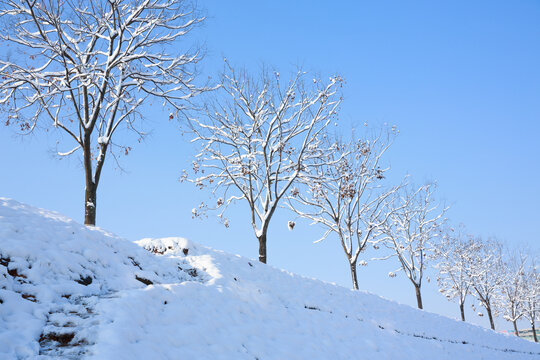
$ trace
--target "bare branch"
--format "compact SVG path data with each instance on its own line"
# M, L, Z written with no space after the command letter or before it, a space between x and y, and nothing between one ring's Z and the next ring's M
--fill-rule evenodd
M323 134L320 144L310 157L308 165L309 171L303 173L299 187L295 187L288 195L288 206L299 216L310 220L314 224L321 224L326 230L320 242L333 233L339 239L350 266L354 289L358 289L356 270L359 255L366 249L368 243L379 236L384 222L388 220L389 212L388 204L393 194L398 190L399 186L386 190L382 189L381 182L387 169L381 168L380 161L392 142L395 134L395 128L383 130L379 133L365 139L345 141Z
M270 76L265 70L258 81L243 72L236 70L226 62L226 69L223 75L220 94L224 97L210 101L202 116L192 119L194 141L201 146L194 165L194 175L191 181L202 187L209 186L213 193L230 196L222 201L225 205L221 215L233 200L244 200L249 204L251 224L261 245L259 260L266 262L265 246L267 229L278 204L302 173L306 172L309 163L320 143L320 133L336 115L340 100L337 93L342 83L340 77L333 77L325 84L319 80L305 82L308 74L298 71L284 87L277 72Z
M111 139L120 126L133 131L139 138L145 133L137 128L144 115L141 110L144 101L158 100L178 114L191 107L190 98L209 88L195 85L196 64L201 59L200 50L180 50L177 41L204 20L190 0L98 0L89 2L84 0L68 0L39 2L31 1L0 0L0 18L13 25L0 34L0 46L10 50L0 55L0 111L8 114L8 123L19 127L26 133L33 131L38 123L57 128L69 135L77 144L72 150L58 155L66 156L75 153L81 148L83 152L87 192L93 198L85 202L92 205L95 213L95 194L107 152L112 150ZM84 222L95 222L90 215Z

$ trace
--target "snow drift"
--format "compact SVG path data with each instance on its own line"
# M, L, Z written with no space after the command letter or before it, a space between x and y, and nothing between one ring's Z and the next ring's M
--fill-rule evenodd
M540 345L385 300L377 296L294 275L248 259L203 247L180 238L146 239L133 243L96 228L88 228L56 213L38 209L0 197L0 359L51 359L55 358L92 359L430 359L536 359L540 357Z

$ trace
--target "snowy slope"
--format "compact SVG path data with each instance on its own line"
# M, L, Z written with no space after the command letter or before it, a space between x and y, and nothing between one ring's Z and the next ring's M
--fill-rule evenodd
M93 359L438 359L540 359L540 345L394 303L375 296L287 273L245 258L209 249L180 238L144 239L135 244L98 229L90 229L58 214L0 198L0 359L50 359L54 358Z

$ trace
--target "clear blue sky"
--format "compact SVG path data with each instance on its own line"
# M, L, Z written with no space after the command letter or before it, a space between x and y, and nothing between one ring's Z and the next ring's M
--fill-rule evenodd
M392 168L389 181L397 181L408 172L419 183L425 180L438 180L440 197L452 206L449 216L454 223L464 222L472 233L487 236L494 235L509 243L538 250L540 215L540 1L513 1L223 1L200 1L208 15L207 23L195 32L191 40L206 44L207 54L202 73L206 78L222 68L222 56L255 72L265 63L283 72L292 71L298 65L326 76L338 73L346 79L341 117L342 131L366 122L374 126L387 122L398 126L400 134L387 159ZM225 229L212 217L204 221L191 219L191 211L205 196L189 184L180 184L177 180L182 169L189 167L194 151L187 138L166 120L168 113L149 112L153 134L120 163L126 172L119 171L109 158L98 192L98 225L133 240L143 237L182 236L215 248L256 258L257 245L242 205L237 206L232 215L231 228ZM0 195L63 213L83 222L83 169L77 156L59 161L52 156L56 147L54 135L42 133L23 138L14 136L13 129L1 126L0 131ZM286 221L293 216L282 211L270 226L269 261L271 265L350 287L346 260L337 242L331 241L316 245L311 243L321 234L317 229L300 222L292 233L286 230ZM360 287L403 303L415 305L413 288L402 274L391 280L386 274L398 267L396 263L382 262L360 269ZM424 289L425 309L455 317L459 315L457 305L451 304L437 294L433 282ZM484 324L485 320L469 314L470 319ZM501 320L500 328L511 328ZM70 149L70 144L61 145L62 150Z

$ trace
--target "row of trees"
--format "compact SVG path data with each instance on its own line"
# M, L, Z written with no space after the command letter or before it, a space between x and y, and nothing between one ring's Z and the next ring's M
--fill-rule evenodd
M394 127L368 132L361 137L354 133L346 138L329 132L329 124L337 124L343 80L337 75L325 81L302 71L281 78L279 72L263 70L257 77L236 69L227 62L217 85L196 85L197 64L202 58L199 48L181 48L178 43L205 19L190 0L70 0L38 2L30 0L0 0L0 19L5 28L0 34L1 45L5 50L0 57L0 111L8 115L4 124L19 127L22 133L30 133L40 127L56 130L72 141L73 146L57 152L60 157L81 152L86 184L84 200L85 225L96 225L97 188L107 155L127 154L131 149L125 141L131 137L118 135L124 128L139 141L145 134L142 127L146 105L153 100L171 109L167 119L185 117L194 135L193 140L199 147L192 171L185 178L215 195L215 205L201 207L217 210L223 223L228 226L227 211L237 200L247 203L249 220L259 246L259 260L266 264L269 226L276 212L288 207L299 218L311 221L324 229L320 240L336 238L343 249L351 274L353 289L359 289L358 266L367 264L365 253L368 249L387 249L378 259L396 258L414 288L419 308L423 308L421 290L428 259L438 258L441 288L448 297L458 299L464 319L463 305L468 294L473 293L487 310L493 327L492 309L505 309L507 318L515 323L521 317L535 318L538 288L536 270L523 270L526 262L523 257L503 264L491 245L476 241L464 240L456 233L445 233L442 229L446 209L434 201L435 184L413 187L406 178L399 184L388 185L385 181L387 169L382 160L398 133ZM510 267L513 274L500 275Z
M353 289L359 289L358 266L368 264L365 252L371 248L384 253L368 260L398 259L399 268L413 285L419 309L423 307L421 288L429 263L439 270L438 282L442 293L450 299L457 299L463 321L465 298L472 294L486 310L491 327L495 329L494 316L504 312L505 318L513 322L517 333L517 320L526 317L533 328L538 313L540 284L534 267L525 272L525 256L510 260L503 258L504 251L498 242L465 236L462 227L455 231L446 227L445 208L435 201L436 184L430 183L415 188L406 177L401 183L391 186L384 182L387 170L381 162L397 134L396 128L386 128L357 137L353 134L345 140L328 132L328 125L335 120L341 99L338 94L342 79L333 76L327 83L300 71L283 84L278 72L263 72L256 78L227 64L221 83L224 96L215 96L207 104L204 115L193 120L194 142L199 144L200 151L194 160L192 174L186 173L185 178L215 196L215 205L201 208L218 210L220 219L228 226L226 212L236 201L246 201L249 209L248 215L259 245L259 261L267 263L268 226L277 210L286 207L302 219L308 220L324 229L320 241L332 237L338 240L344 252L350 270ZM295 222L289 221L290 230L294 228ZM194 209L194 215L200 214L200 210ZM389 272L392 278L397 272Z
M341 99L338 92L342 82L340 77L332 77L326 82L300 71L282 83L279 73L263 71L256 79L243 71L238 71L228 64L221 83L221 96L215 94L207 103L204 114L191 122L200 151L196 156L191 174L186 173L185 178L216 196L216 206L203 206L202 209L218 209L220 217L227 226L226 210L236 201L246 201L250 210L248 215L259 245L259 261L267 263L268 226L282 203L298 216L324 228L320 242L332 235L339 240L350 269L353 288L359 289L357 267L367 262L359 256L370 246L387 248L392 251L383 258L396 257L415 290L418 306L422 308L421 288L430 241L437 235L445 210L433 201L435 184L427 184L416 188L408 183L407 179L395 186L385 186L383 182L388 169L380 162L398 133L395 127L386 127L378 131L366 131L365 138L356 137L354 133L346 139L328 132L328 124L338 121L337 112ZM201 215L201 209L194 209L194 215Z
M494 316L500 315L513 324L515 334L519 336L518 320L525 319L529 322L533 333L534 340L538 341L536 334L535 324L540 318L540 275L536 266L535 258L523 252L513 253L505 249L501 243L493 239L484 239L467 234L462 226L448 231L440 243L435 246L433 256L437 261L436 266L439 271L438 281L440 292L450 300L456 301L460 306L461 319L465 321L464 305L468 295L472 295L485 310L489 318L491 328L495 330Z

